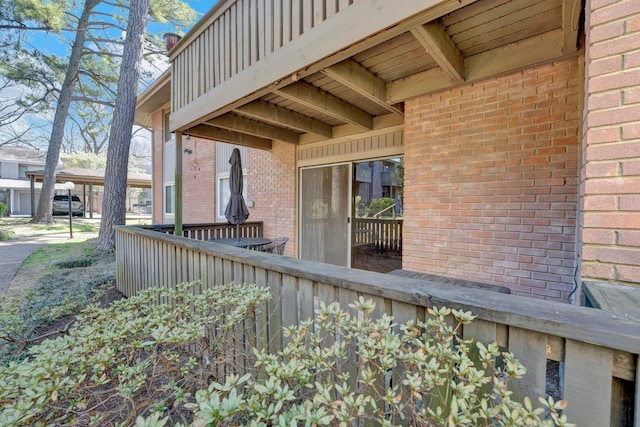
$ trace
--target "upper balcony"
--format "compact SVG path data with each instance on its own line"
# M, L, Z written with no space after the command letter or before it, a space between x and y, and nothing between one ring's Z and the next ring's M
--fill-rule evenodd
M298 0L276 1L254 0L222 0L171 50L171 130L202 137L266 149L274 139L296 144L317 141L403 123L403 101L411 97L452 87L571 55L579 50L581 29L578 25L582 2L578 0L548 0L533 2L526 0L406 0L398 1L348 0Z

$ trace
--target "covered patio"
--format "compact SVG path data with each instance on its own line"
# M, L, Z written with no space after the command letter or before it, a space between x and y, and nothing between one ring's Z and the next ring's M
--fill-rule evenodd
M69 181L82 186L82 201L89 200L88 206L89 208L89 218L93 218L94 207L93 205L94 185L99 186L104 186L104 171L81 168L69 168L56 171L56 182L61 184ZM137 188L152 188L151 176L144 174L138 174L130 173L127 177L127 186ZM43 180L44 174L44 170L37 170L35 171L27 171L26 174L30 181L31 194L32 218L35 214L35 183Z
M175 133L176 184L176 237L133 228L117 229L118 287L128 295L150 286L172 287L183 281L201 280L204 287L235 281L269 286L273 299L269 317L258 321L264 334L259 342L277 352L283 341L281 326L305 321L321 303L339 302L343 307L361 295L374 300L379 311L393 315L398 322L424 317L428 307L444 305L474 312L480 319L463 331L463 336L496 343L520 358L530 371L514 391L517 396L545 395L550 372L559 380L560 396L570 402L565 414L577 425L640 425L640 337L636 318L580 306L583 285L598 281L635 287L639 284L637 158L628 158L638 133L630 114L616 114L610 94L622 96L624 80L603 65L625 64L628 39L627 29L611 36L609 28L631 28L624 13L637 14L626 0L621 7L570 0L459 0L353 1L297 0L291 1L221 0L170 52L171 68L148 93L149 109L168 119L168 130ZM277 257L183 238L181 186L185 135L198 140L225 142L254 149L247 175L256 204L254 219L293 237L294 257ZM403 221L399 241L403 269L462 280L475 280L510 288L512 295L459 287L315 262L307 243L334 255L355 241L352 179L359 162L404 158ZM276 215L259 206L277 198ZM326 228L315 234L306 231L319 224Z

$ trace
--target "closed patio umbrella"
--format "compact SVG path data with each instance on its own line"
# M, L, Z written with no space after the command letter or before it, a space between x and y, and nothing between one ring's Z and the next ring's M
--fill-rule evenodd
M237 224L236 235L238 242L240 239L240 234L239 225L244 223L250 215L242 194L243 184L242 168L240 152L238 148L234 148L231 155L229 162L231 166L229 178L230 197L225 210L225 216L230 224Z

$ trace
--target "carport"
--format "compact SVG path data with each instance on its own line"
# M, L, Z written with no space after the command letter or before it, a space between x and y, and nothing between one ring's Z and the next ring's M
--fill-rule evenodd
M69 168L57 170L55 175L56 183L62 183L70 181L77 185L82 185L83 202L87 200L87 186L89 194L89 217L93 219L93 186L98 185L103 186L105 180L104 171L98 170L79 168ZM127 179L127 186L135 188L152 188L151 175L145 174L141 174L129 173ZM31 216L35 216L35 182L44 180L44 170L38 170L34 171L27 171L26 174L30 181L31 207Z

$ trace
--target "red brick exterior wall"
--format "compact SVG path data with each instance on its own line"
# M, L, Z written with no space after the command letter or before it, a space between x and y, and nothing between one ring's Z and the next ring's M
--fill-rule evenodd
M247 200L254 201L254 207L249 208L250 212L250 220L264 222L264 236L269 238L288 237L289 239L285 247L285 255L292 256L297 253L295 245L296 240L296 152L295 145L274 140L272 150L268 151L255 149L248 149L247 174L248 185L247 192Z
M586 49L585 89L587 98L584 126L585 132L582 146L583 172L581 178L581 252L582 261L580 271L582 280L640 284L640 2L633 0L611 1L593 0L586 3L586 26L589 30Z
M216 144L212 141L193 137L189 139L183 138L183 195L182 199L183 213L183 223L216 223L216 187L217 183L215 165Z
M575 264L575 224L577 208L579 92L582 88L576 58L533 68L439 93L416 98L405 102L405 206L402 268L508 286L514 293L540 298L566 301L572 289Z

